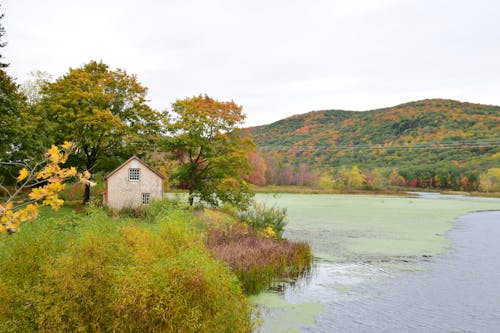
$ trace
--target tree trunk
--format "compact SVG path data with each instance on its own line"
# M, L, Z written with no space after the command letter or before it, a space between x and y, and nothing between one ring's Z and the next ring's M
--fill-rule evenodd
M87 158L86 167L88 171L92 170L93 167L96 161L97 152L94 148L94 150L90 150L89 148L85 147L84 150ZM85 187L84 195L83 200L83 204L85 204L89 203L90 199L90 184L86 184Z
M88 184L86 184L85 187L84 195L83 204L85 204L89 203L90 199L90 185Z

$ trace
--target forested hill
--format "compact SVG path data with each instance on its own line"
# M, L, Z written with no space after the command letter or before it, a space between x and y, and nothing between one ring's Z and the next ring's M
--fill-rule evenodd
M495 106L460 102L452 100L431 99L407 103L387 108L361 112L334 110L316 111L290 117L268 125L248 128L261 153L265 154L273 151L296 165L302 163L321 168L358 166L365 169L379 167L385 167L402 169L429 168L451 168L476 171L500 166L500 106Z

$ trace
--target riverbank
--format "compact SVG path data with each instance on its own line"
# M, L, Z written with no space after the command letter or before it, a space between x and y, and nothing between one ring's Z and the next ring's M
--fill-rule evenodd
M263 186L251 186L252 190L256 193L272 193L317 194L349 194L372 195L384 195L410 197L415 196L408 192L427 192L457 195L462 195L480 197L487 197L500 198L500 192L493 192L489 193L483 192L468 192L437 189L432 189L408 187L403 187L391 189L373 189L369 190L359 189L322 189L313 187L288 185L279 186L275 185L267 185Z
M179 201L160 200L140 209L116 210L92 206L65 206L58 212L43 208L37 220L30 224L23 225L20 232L10 236L2 235L0 246L0 331L107 331L111 329L122 331L244 332L250 332L256 323L252 318L252 309L248 302L248 295L260 292L278 280L292 280L310 268L312 257L310 246L303 242L294 243L280 238L272 228L254 229L238 221L238 216L219 210L202 208L194 209Z

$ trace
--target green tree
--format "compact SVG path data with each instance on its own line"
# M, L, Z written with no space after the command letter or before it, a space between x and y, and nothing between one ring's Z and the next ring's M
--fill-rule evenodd
M76 144L75 156L78 163L89 171L102 159L114 156L124 157L133 154L141 154L154 146L161 130L161 115L150 108L146 103L147 88L143 87L137 80L136 75L129 75L122 69L111 70L109 66L101 62L92 61L79 68L70 69L68 73L55 81L42 87L41 92L42 97L39 106L48 121L55 142L70 141ZM90 187L86 186L84 196L84 202L88 202L90 195Z
M14 152L18 150L19 141L17 140L20 134L23 121L23 116L22 111L25 105L25 99L23 95L19 93L17 84L9 77L5 71L0 69L0 142L0 160L10 160Z
M229 202L238 206L246 206L252 194L247 183L243 177L251 171L247 153L255 148L251 140L243 137L237 126L244 122L245 116L242 112L242 107L233 102L221 102L204 95L194 97L176 101L172 106L172 110L167 128L172 136L165 139L165 148L170 157L178 161L178 167L172 176L179 182L179 186L189 190L189 202L192 206L196 198L215 206L222 202Z

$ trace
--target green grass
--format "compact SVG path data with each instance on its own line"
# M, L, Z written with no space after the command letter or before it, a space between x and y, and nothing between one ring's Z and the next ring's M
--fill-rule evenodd
M205 247L195 224L193 214L168 202L163 205L152 206L156 216L142 220L108 216L102 209L92 208L80 214L67 207L58 212L42 210L40 217L32 223L23 225L20 232L11 236L4 236L0 245L0 332L67 332L84 331L101 332L108 331L131 332L147 331L170 332L247 332L251 330L250 307L238 281L225 264L214 258Z

